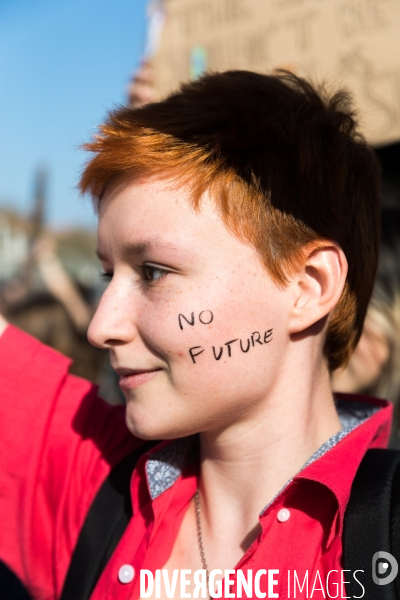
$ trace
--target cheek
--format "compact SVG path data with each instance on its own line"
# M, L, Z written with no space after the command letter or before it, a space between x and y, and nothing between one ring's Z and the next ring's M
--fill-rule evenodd
M282 316L285 312L281 302L278 310L260 294L241 294L221 294L213 299L206 293L203 298L188 299L183 294L169 303L150 304L142 313L140 325L140 334L147 348L163 360L166 367L165 372L146 387L135 392L135 398L140 402L130 404L128 410L132 423L137 427L139 422L148 436L148 429L157 437L175 437L214 427L216 423L228 423L239 418L258 404L272 386L279 370L279 363L285 350L285 328ZM158 413L160 420L154 418Z
M212 344L213 340L221 326L216 323L215 311L208 308L204 309L201 304L197 306L197 302L188 303L184 304L190 308L182 308L182 304L177 303L167 306L159 306L143 312L143 317L139 325L140 332L146 343L165 359L169 362L176 360L192 363L189 351L190 347Z
M262 368L277 355L277 345L281 346L282 333L284 329L282 318L283 310L276 311L269 301L239 296L234 302L230 297L221 302L221 298L212 300L175 301L158 307L154 306L143 312L145 316L140 326L141 334L147 344L167 361L174 377L186 377L191 381L204 378L205 374L215 377L231 376L230 369L249 371Z

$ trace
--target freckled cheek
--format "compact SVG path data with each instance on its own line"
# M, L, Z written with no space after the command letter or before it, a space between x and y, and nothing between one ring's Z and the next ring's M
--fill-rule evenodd
M205 294L204 298L197 297L192 299L181 295L167 301L163 298L159 303L147 303L140 307L138 326L140 333L146 344L170 362L176 361L192 364L190 348L197 348L194 353L204 348L202 361L213 362L212 350L213 346L220 352L219 348L231 340L242 337L243 352L251 341L252 332L259 331L261 338L269 328L275 327L265 299L258 300L253 294L239 293L237 287L232 293L216 298ZM226 347L224 352L228 355L230 348ZM231 354L234 358L233 346Z

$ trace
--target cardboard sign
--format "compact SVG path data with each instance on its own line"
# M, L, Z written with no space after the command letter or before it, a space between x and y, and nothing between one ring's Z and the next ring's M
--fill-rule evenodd
M380 145L400 140L400 0L164 0L166 17L157 52L154 57L155 78L157 94L162 97L177 88L180 83L197 77L206 70L247 69L266 73L281 66L317 82L326 80L331 88L344 87L353 93L361 120L362 130L371 144Z

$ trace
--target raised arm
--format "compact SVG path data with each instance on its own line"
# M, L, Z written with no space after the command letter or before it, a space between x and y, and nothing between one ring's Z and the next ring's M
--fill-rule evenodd
M85 380L67 374L70 360L11 325L1 316L0 327L3 334L0 340L0 495L1 499L0 522L0 557L16 574L35 598L58 598L78 535L95 494L112 467L137 446L138 442L126 428L124 407L108 405L97 397L97 389Z

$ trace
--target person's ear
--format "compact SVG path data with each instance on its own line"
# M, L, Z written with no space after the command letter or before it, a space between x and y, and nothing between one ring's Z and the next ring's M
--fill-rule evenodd
M348 267L347 260L343 251L338 244L332 241L325 241L305 248L304 258L292 282L295 286L294 301L289 319L289 333L294 334L304 331L328 315L336 305L341 296L346 279Z

